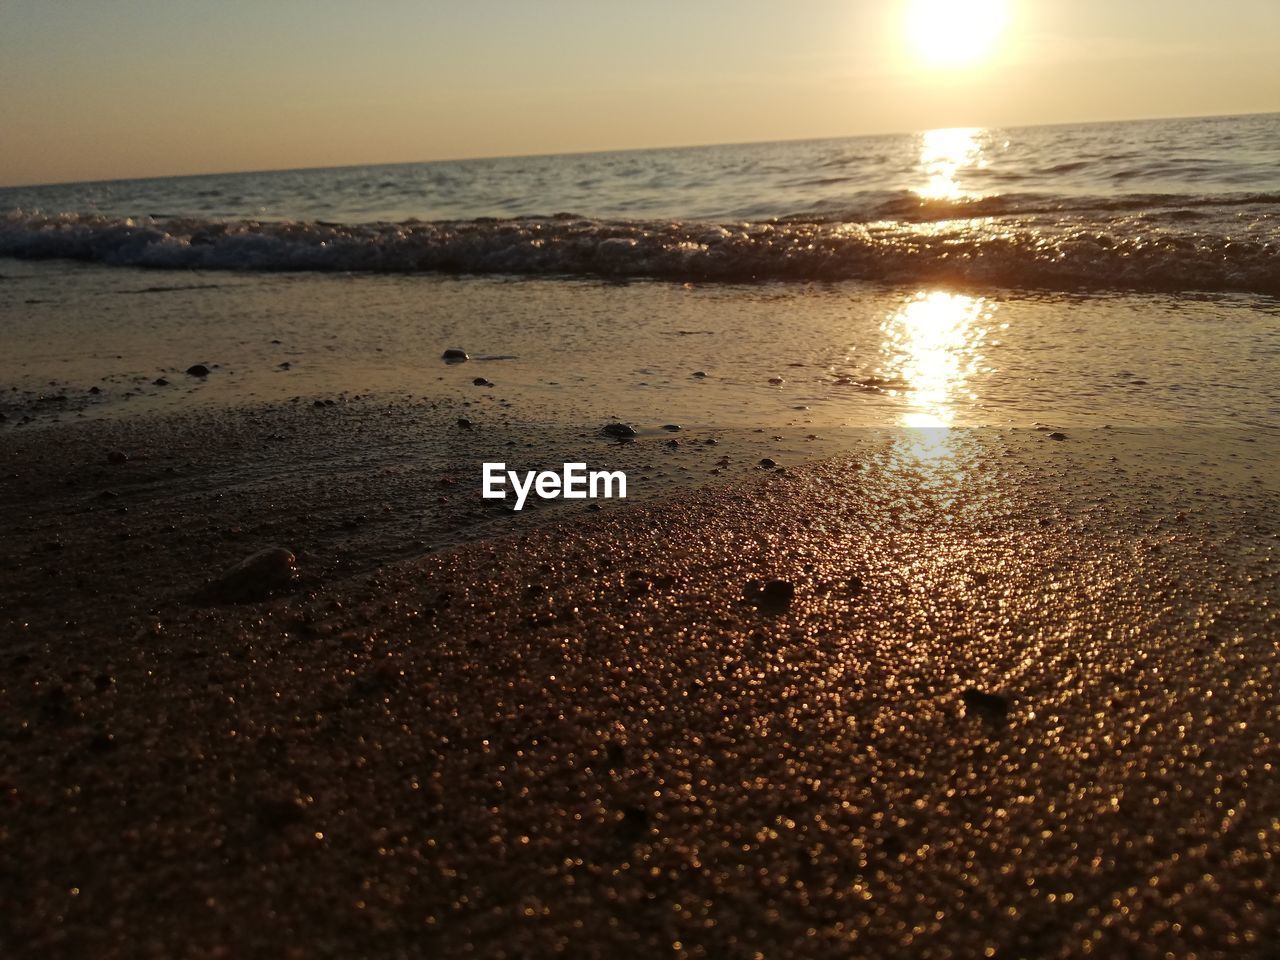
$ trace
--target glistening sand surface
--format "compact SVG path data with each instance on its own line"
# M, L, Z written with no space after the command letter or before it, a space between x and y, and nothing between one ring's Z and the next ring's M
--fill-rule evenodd
M1274 448L1249 436L1073 431L1060 443L1037 431L889 435L847 457L593 515L584 512L345 579L311 580L294 595L243 607L199 605L145 585L128 617L72 588L75 625L56 627L51 613L3 623L5 726L0 866L4 953L15 956L698 956L1266 956L1277 924L1277 691ZM777 577L796 586L790 610L769 613L743 599L753 580ZM64 548L59 578L92 577L111 560ZM163 545L136 559L139 582L165 568ZM291 496L287 481L249 506Z

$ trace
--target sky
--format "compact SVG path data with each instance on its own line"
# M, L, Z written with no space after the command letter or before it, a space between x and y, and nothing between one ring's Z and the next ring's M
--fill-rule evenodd
M991 4L1008 4L1002 28L984 55L963 63L930 59L918 33L938 18L910 14L912 5L940 0L471 0L0 0L0 185L785 139L912 131L955 126L1004 126L1079 121L1280 111L1280 0L950 0L975 18L988 17Z

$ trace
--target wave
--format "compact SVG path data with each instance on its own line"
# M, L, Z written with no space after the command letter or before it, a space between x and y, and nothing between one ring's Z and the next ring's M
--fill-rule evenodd
M1174 210L1230 210L1234 208L1253 208L1273 214L1280 208L1280 193L1235 193L1211 195L1132 193L1113 195L1065 195L1028 192L957 198L925 198L912 191L903 190L889 193L869 193L854 204L843 207L835 207L829 212L832 219L859 221L876 218L895 219L918 223L944 220L986 217L1136 213L1159 213ZM801 219L812 214L800 214L795 217Z
M1274 233L1237 238L1120 218L1106 223L1057 217L1049 221L950 221L926 224L895 222L851 223L825 217L732 224L596 220L567 214L534 218L361 224L116 218L85 214L18 213L0 216L0 256L28 259L66 259L154 269L547 275L708 282L873 280L877 281L970 283L1024 288L1240 291L1280 295L1280 245Z

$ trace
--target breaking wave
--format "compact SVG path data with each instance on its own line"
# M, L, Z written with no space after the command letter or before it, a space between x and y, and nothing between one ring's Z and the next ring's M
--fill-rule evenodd
M1058 206L1038 212L1024 205L1018 217L1000 216L1005 210L964 207L966 219L903 218L851 223L832 213L732 224L657 221L601 220L567 215L505 219L353 224L181 218L116 218L90 214L13 212L0 217L0 256L28 259L64 259L156 269L551 275L616 279L645 278L690 282L817 281L855 280L970 283L1024 288L1236 291L1280 295L1280 239L1265 217L1236 238L1220 231L1194 230L1178 216L1132 214L1137 198L1126 198L1125 209L1108 217L1073 215ZM1177 211L1194 220L1195 202L1183 202ZM1250 202L1264 206L1276 199L1254 196Z

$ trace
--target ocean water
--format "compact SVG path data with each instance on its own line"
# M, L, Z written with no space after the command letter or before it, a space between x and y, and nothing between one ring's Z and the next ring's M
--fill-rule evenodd
M967 284L1048 290L1227 291L1280 294L1280 118L1279 114L1010 129L954 129L906 135L607 153L218 175L0 190L0 256L172 269L502 274L741 283L765 280L857 280Z
M947 130L897 136L0 189L0 410L7 424L361 395L442 398L504 421L588 427L618 417L660 436L663 423L807 435L847 427L1082 427L1235 428L1275 446L1280 410L1280 115L997 130ZM447 366L440 353L455 346L495 360ZM208 379L183 374L193 362L213 368Z

